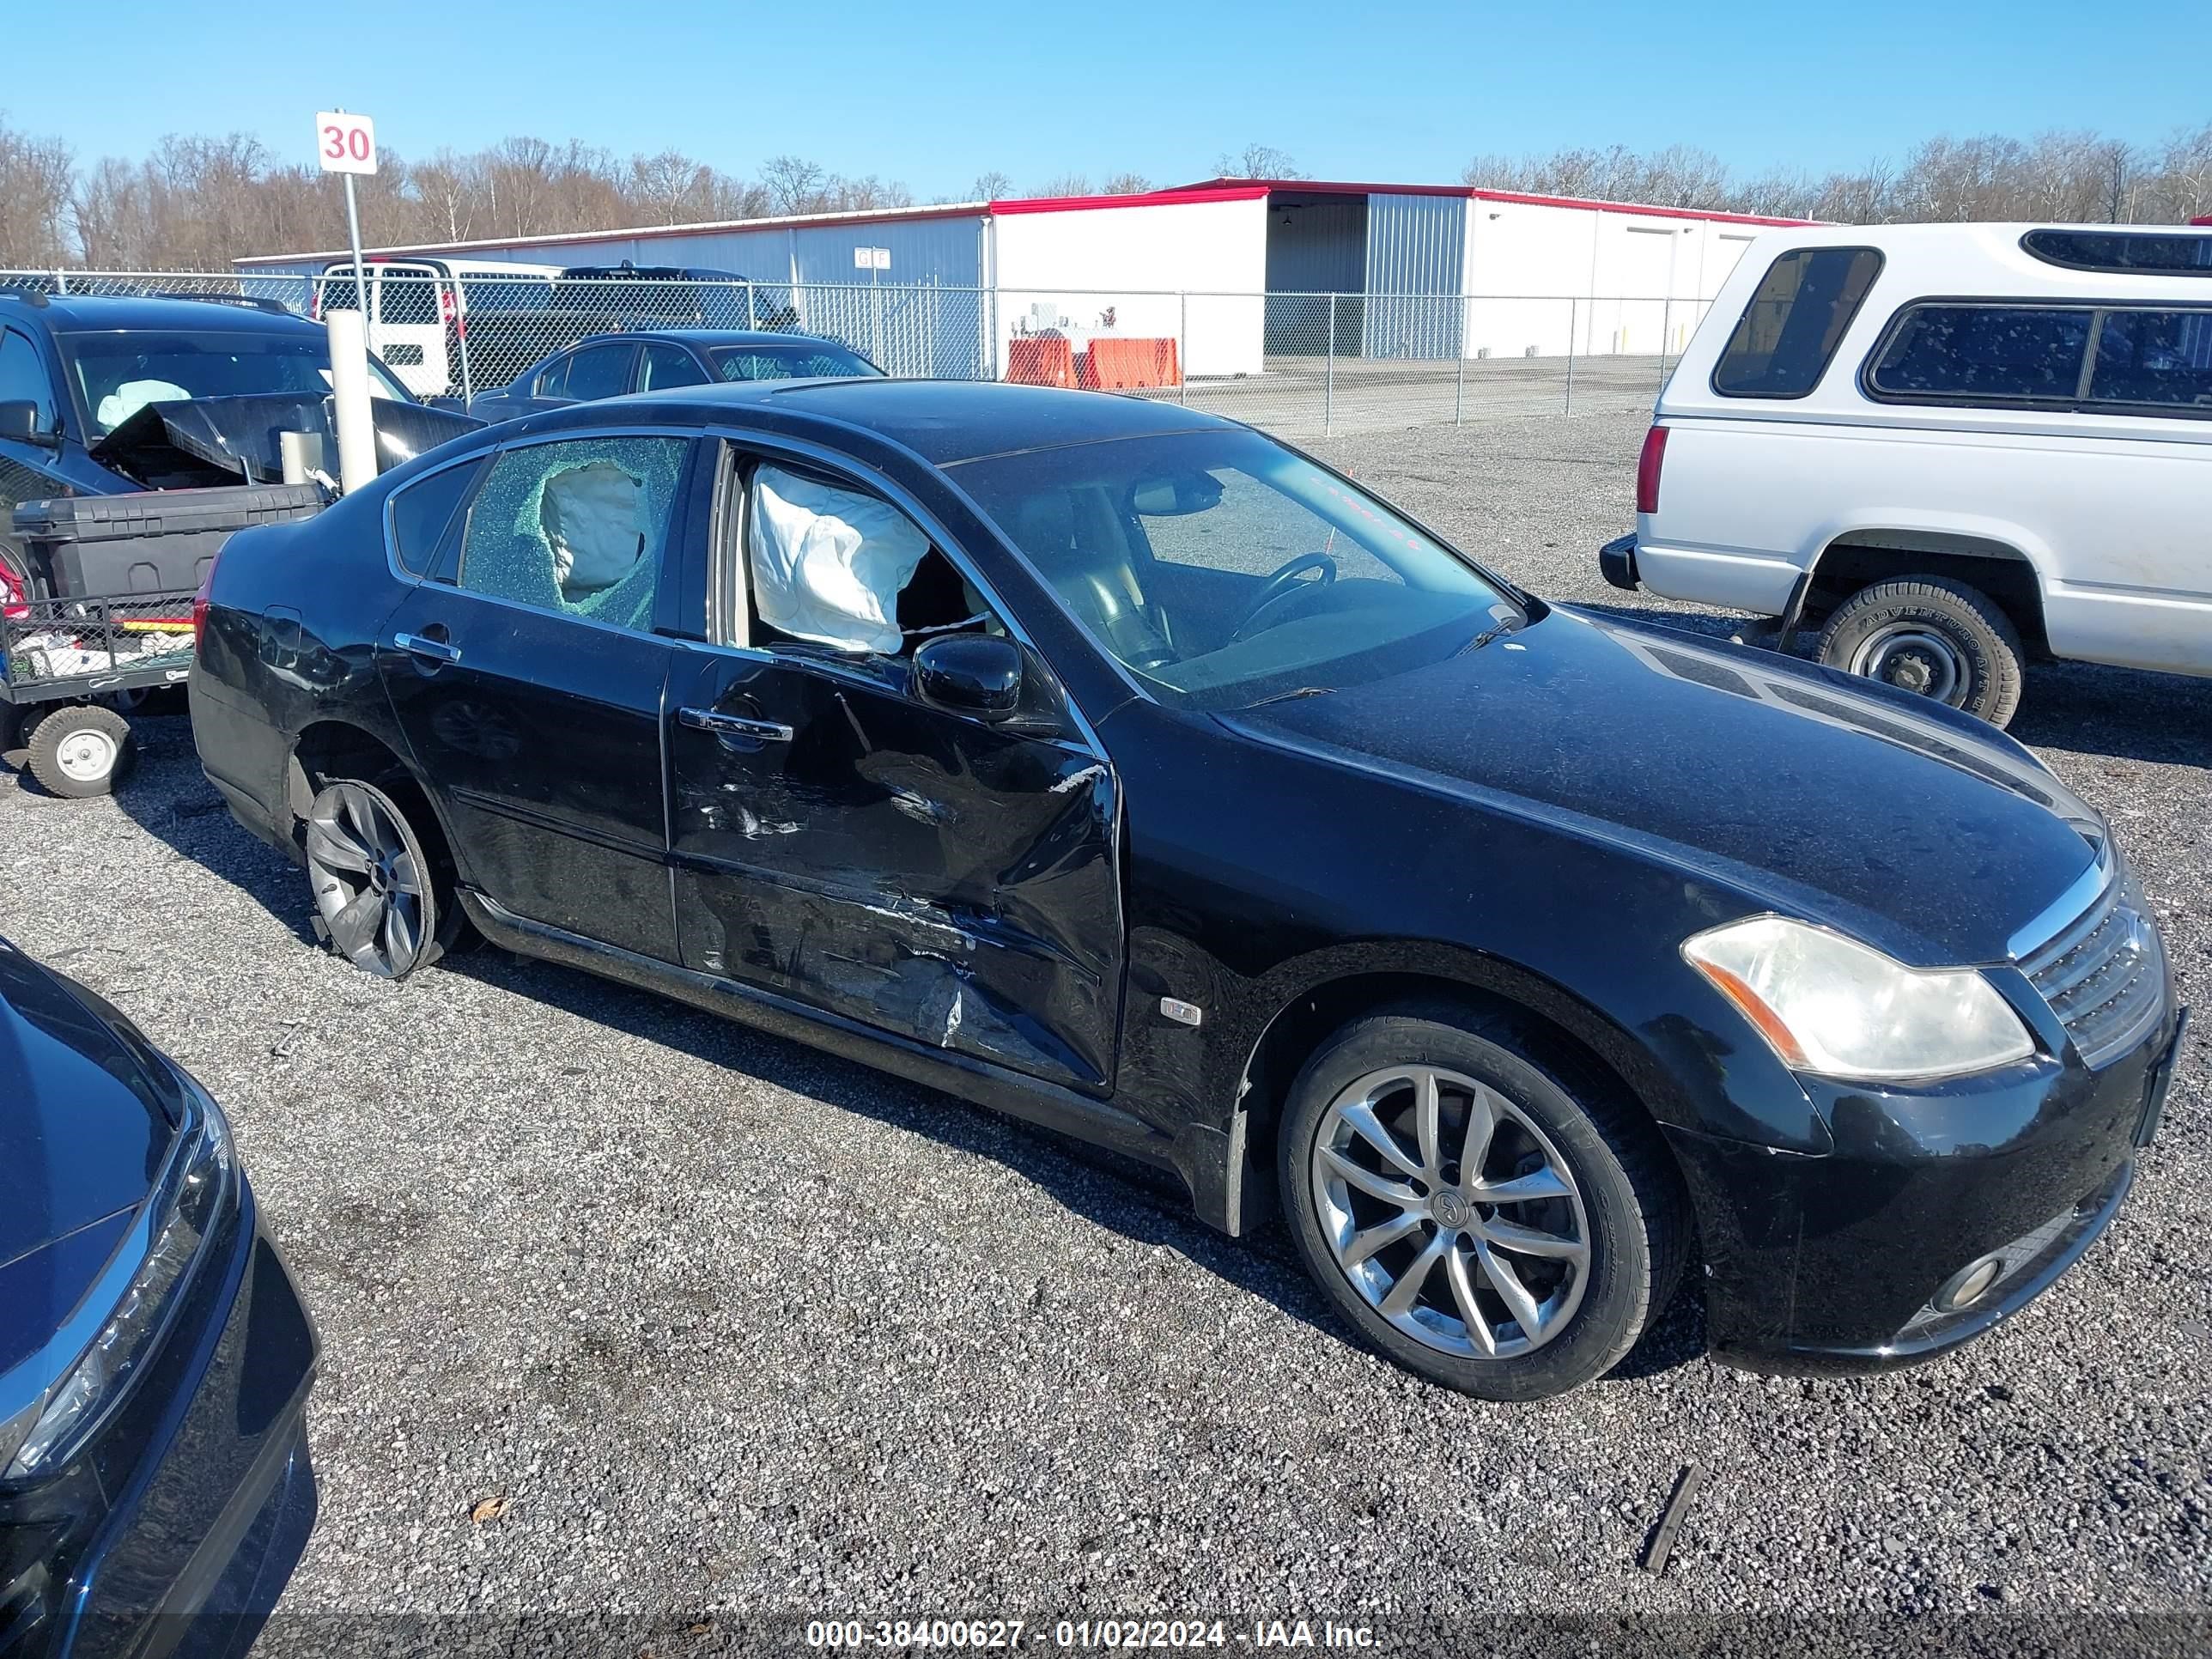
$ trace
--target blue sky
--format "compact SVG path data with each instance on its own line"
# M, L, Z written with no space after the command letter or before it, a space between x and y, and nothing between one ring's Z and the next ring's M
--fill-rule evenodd
M1746 170L1851 167L1933 134L2088 127L2142 143L2212 118L2212 4L2142 0L2116 8L2037 0L1969 3L1531 5L1167 4L1136 0L1111 4L683 3L677 0L537 0L526 6L321 5L282 11L283 33L255 35L248 12L173 0L105 0L99 5L39 7L26 63L76 65L70 72L0 77L0 109L15 126L67 138L82 157L142 154L162 132L246 131L305 161L314 110L339 105L374 114L383 145L404 154L471 149L521 131L629 152L675 147L739 174L785 150L842 172L902 179L921 198L963 195L980 172L1000 168L1025 187L1070 171L1100 179L1125 167L1170 184L1209 174L1219 153L1257 140L1285 149L1310 176L1410 182L1453 180L1471 155L1579 145L1698 143Z

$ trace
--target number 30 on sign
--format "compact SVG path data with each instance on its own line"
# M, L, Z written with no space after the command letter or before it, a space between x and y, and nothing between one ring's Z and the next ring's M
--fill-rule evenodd
M325 172L371 175L378 171L373 119L364 115L338 112L323 112L316 115L317 151L320 167Z

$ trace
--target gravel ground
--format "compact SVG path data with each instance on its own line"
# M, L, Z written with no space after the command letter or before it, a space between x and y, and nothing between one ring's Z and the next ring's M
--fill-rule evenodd
M1989 1652L2203 1650L2212 1593L2212 1141L2205 1047L2186 1055L2163 1133L2119 1221L2082 1265L2013 1322L1957 1357L1890 1379L1806 1382L1746 1376L1700 1357L1698 1310L1684 1300L1618 1375L1544 1408L1493 1408L1419 1382L1340 1338L1277 1233L1241 1244L1211 1235L1163 1183L921 1089L562 969L480 951L398 988L362 976L311 945L304 878L231 823L199 775L183 720L148 719L143 766L115 799L69 804L0 776L0 926L116 1000L225 1100L266 1214L320 1322L325 1356L311 1418L322 1514L264 1652L312 1644L665 1652L800 1641L791 1617L1224 1617L1231 1649L1257 1620L1332 1617L1395 1649L1729 1648L1953 1642ZM1581 417L1340 441L1327 453L1542 592L1610 605L1591 553L1628 524L1637 419ZM2018 733L2116 821L2163 918L2185 995L2212 1005L2212 870L2206 855L2212 684L2060 667L2033 672ZM1663 1577L1636 1565L1680 1467L1710 1470Z

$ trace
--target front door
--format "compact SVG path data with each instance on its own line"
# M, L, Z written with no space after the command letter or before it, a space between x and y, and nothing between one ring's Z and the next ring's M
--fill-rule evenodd
M520 445L498 454L468 504L454 550L441 557L452 576L412 586L379 638L378 664L402 731L453 836L465 879L514 915L665 960L676 959L665 862L660 732L664 689L684 647L653 630L657 596L668 575L663 556L682 544L676 520L692 441L687 438L611 436Z
M1034 660L1024 714L996 725L923 704L909 685L916 632L863 649L797 639L763 623L739 576L750 491L741 456L729 495L741 503L719 558L734 615L721 630L729 645L694 649L670 686L666 727L678 922L684 965L757 985L890 1032L1081 1088L1109 1082L1119 1012L1122 933L1117 863L1118 786ZM908 587L895 622L1006 630L988 599L934 548ZM922 587L938 595L928 621L915 608Z

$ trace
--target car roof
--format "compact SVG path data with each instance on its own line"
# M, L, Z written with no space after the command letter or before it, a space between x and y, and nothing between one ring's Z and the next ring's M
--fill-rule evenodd
M686 343L696 346L832 346L850 351L854 349L832 337L792 331L690 328L628 330L585 338L576 343L582 345L602 341L634 339Z
M1238 423L1170 404L1110 394L993 382L857 378L745 382L644 392L574 407L582 424L588 410L645 404L704 420L726 418L732 408L773 406L776 413L866 428L940 466L1030 449L1191 431L1243 430Z
M42 304L18 292L0 296L15 300L6 313L17 319L37 319L56 331L181 330L267 334L272 332L322 334L320 326L296 315L268 311L255 306L185 297L49 295Z

